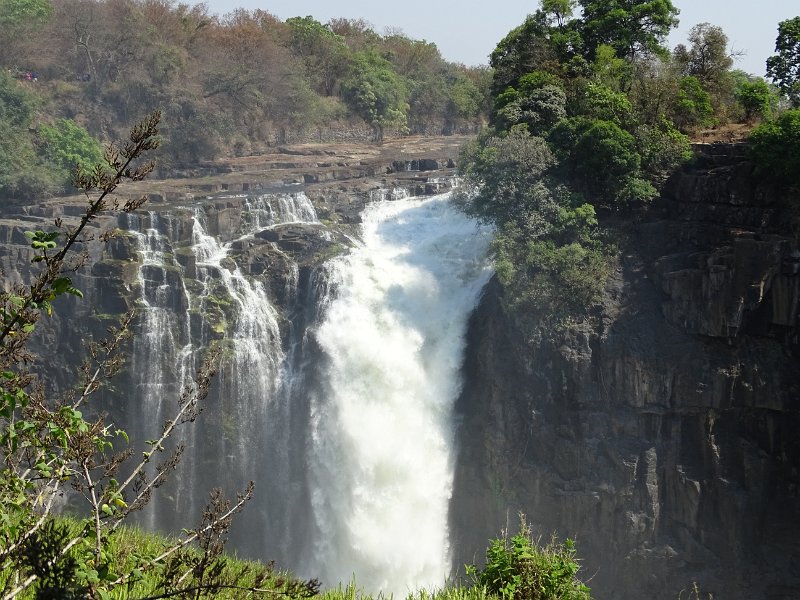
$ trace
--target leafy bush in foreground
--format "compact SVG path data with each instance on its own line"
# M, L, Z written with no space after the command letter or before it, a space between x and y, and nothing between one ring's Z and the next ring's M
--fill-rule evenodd
M590 589L577 579L579 569L574 542L568 538L562 545L554 540L542 548L532 539L530 528L521 516L519 533L510 538L506 535L492 541L487 551L486 566L482 569L471 567L467 570L477 584L484 586L488 591L508 600L590 600Z

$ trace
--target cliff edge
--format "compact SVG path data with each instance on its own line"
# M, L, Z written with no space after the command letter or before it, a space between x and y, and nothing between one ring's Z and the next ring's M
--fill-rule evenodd
M793 557L800 555L800 350L798 343L798 303L800 299L800 246L791 232L792 208L786 193L755 176L741 145L698 145L696 160L669 180L662 195L637 222L617 225L620 252L601 303L596 306L596 323L532 341L504 311L500 284L491 284L471 322L460 411L459 456L451 518L456 565L481 559L485 544L522 511L544 539L553 534L575 538L595 598L678 598L696 582L702 593L718 598L796 598L800 592L800 569Z

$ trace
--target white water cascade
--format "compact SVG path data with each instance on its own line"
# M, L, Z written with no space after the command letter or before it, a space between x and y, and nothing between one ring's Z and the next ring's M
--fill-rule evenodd
M230 496L254 479L257 495L235 522L230 549L261 560L277 559L279 565L306 577L319 577L328 587L355 578L359 588L401 595L416 588L441 586L451 571L447 510L453 486L454 403L458 395L467 319L491 271L486 255L490 231L459 213L444 195L427 199L409 198L401 189L373 193L364 214L360 239L349 253L321 265L297 265L287 253L276 263L271 262L281 250L259 231L301 222L323 239L326 234L305 194L273 194L235 200L241 211L222 214L226 198L163 215L153 213L132 216L120 224L131 231L139 257L138 279L141 335L136 337L131 375L135 396L128 409L136 439L150 439L174 411L176 394L192 377L202 357L212 346L221 349L220 367L200 419L180 433L186 447L180 468L140 518L148 528L170 530L194 525L212 487L221 485ZM266 272L275 263L282 271Z
M445 195L426 200L410 199L377 202L368 206L363 215L363 243L348 255L329 262L329 284L334 293L315 335L323 354L319 388L311 397L309 476L315 538L308 569L329 585L349 581L354 574L359 587L401 595L418 588L442 586L451 569L448 541L448 506L453 484L453 406L460 390L460 372L467 319L491 273L486 257L489 232L456 210Z
M151 503L139 518L149 528L172 529L178 515L197 515L205 504L209 489L217 484L239 491L249 479L266 479L263 438L283 435L278 424L273 431L269 424L277 422L287 410L286 368L278 317L262 282L246 276L229 256L233 242L245 240L260 231L281 224L317 221L313 206L304 193L268 195L247 199L236 239L225 243L208 233L207 214L203 207L194 207L190 231L177 231L172 220L155 213L126 217L122 224L132 232L141 261L137 276L140 293L141 334L135 340L132 361L135 393L131 411L137 439L155 438L165 420L175 415L175 400L183 387L190 382L211 340L215 338L223 351L216 382L217 396L207 407L210 416L205 421L205 431L198 432L199 426L182 428L179 439L186 446L179 475L168 485L165 499ZM178 249L186 249L194 260L177 263ZM216 324L197 316L216 314ZM209 471L208 456L212 455L217 464Z

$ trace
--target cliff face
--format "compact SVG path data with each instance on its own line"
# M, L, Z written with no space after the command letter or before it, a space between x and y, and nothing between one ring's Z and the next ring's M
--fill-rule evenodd
M704 147L696 163L671 178L661 198L640 222L620 230L620 256L597 311L598 328L577 328L553 341L527 341L504 313L499 285L489 287L471 323L461 400L460 452L451 518L457 564L481 559L485 541L516 520L515 511L523 511L539 534L575 537L589 583L598 598L676 598L693 583L716 598L795 598L800 591L800 568L792 558L800 554L800 367L797 318L800 295L800 250L794 238L774 232L786 231L789 213L777 190L757 181L738 147Z

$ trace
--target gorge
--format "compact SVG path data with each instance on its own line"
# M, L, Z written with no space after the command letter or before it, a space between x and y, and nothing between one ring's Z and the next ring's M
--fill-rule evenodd
M275 191L223 193L186 202L158 201L112 224L120 231L105 250L94 250L92 269L75 277L86 299L65 301L38 340L55 386L67 386L84 339L96 337L124 311L137 308L137 330L129 367L103 400L136 440L148 439L197 365L203 348L218 348L222 363L203 413L190 431L180 472L140 518L151 528L181 527L174 517L199 512L212 485L234 492L254 478L258 493L233 530L234 545L243 554L268 559L334 586L354 572L360 585L401 594L420 585L435 586L465 562L480 561L487 541L523 510L540 535L574 536L596 598L676 598L696 580L704 592L727 598L795 598L800 575L791 558L798 554L800 449L795 433L800 425L797 317L800 295L800 251L782 226L788 217L779 191L754 178L738 146L700 146L698 162L673 176L661 197L636 222L620 225L619 262L596 309L600 329L577 327L547 339L526 339L502 305L502 290L484 263L488 233L449 207L443 197L410 200L404 186L294 187ZM30 208L3 221L3 271L23 279L29 256L23 230L81 208L65 204ZM438 191L447 184L431 173L412 193Z

